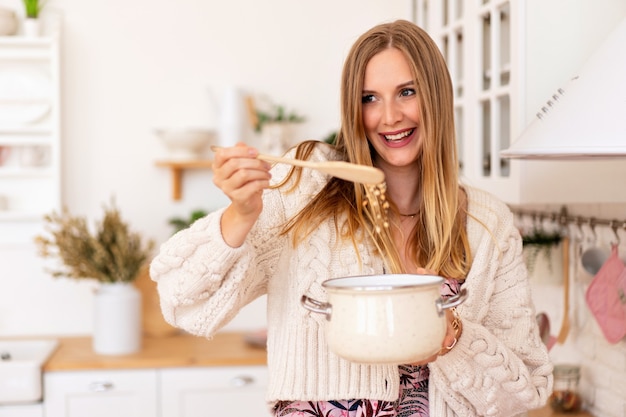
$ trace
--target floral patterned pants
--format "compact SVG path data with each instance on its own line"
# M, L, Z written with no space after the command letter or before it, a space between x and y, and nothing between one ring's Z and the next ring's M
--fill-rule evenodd
M297 401L293 402L285 401L278 402L275 407L275 416L280 417L425 417L429 416L428 401L428 379L429 371L427 366L420 366L400 365L399 369L400 373L400 396L398 400L393 402L370 400L323 401L315 402Z

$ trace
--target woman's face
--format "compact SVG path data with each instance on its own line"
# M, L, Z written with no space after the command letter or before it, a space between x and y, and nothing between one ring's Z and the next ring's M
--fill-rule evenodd
M413 164L418 160L421 150L420 121L420 106L411 71L407 61L402 52L395 48L389 48L373 56L366 66L362 96L363 120L365 131L369 141L378 154L376 161L381 168L386 166L405 167Z

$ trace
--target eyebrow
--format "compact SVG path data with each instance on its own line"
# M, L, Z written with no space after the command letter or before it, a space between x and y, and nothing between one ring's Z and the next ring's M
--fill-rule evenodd
M414 85L414 81L413 80L409 80L409 81L403 83L397 86L397 89L400 89L405 87ZM362 94L368 94L374 92L371 90L364 90L363 89Z

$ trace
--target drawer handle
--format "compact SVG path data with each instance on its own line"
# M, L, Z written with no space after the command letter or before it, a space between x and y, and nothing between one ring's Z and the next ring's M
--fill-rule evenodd
M243 375L245 376L240 376L234 377L231 381L231 385L237 387L241 387L248 386L254 384L255 381L253 377Z
M90 383L88 389L93 392L102 392L109 391L114 389L114 385L112 382L104 381L97 381Z

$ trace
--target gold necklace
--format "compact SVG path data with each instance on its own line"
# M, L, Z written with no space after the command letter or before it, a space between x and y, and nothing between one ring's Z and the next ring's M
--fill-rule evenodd
M399 213L399 215L405 217L414 218L418 213L417 211L416 213L408 214Z

